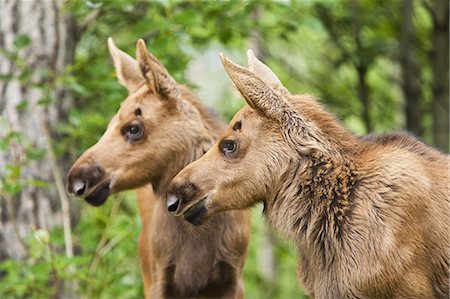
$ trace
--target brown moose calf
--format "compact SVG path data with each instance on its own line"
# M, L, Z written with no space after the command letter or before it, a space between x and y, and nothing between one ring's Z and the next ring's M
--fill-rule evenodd
M213 144L223 127L186 87L178 85L159 61L147 49L142 39L137 42L137 61L118 49L110 38L108 43L120 83L128 89L129 95L122 103L118 113L112 118L104 135L75 162L68 175L68 190L95 206L102 205L110 194L150 184L152 185L138 190L138 201L142 223L142 229L139 239L139 253L144 280L145 298L243 298L242 272L249 239L250 215L248 211L231 211L217 215L207 224L197 227L172 216L167 210L165 196L168 183L183 167L202 156Z
M358 138L349 132L310 96L290 94L282 85L277 77L249 51L249 69L237 65L222 56L222 61L227 72L248 104L237 113L226 132L212 148L200 159L183 169L170 183L167 200L178 208L173 213L178 216L199 211L191 221L201 222L218 212L249 207L263 201L266 218L276 229L296 243L299 259L298 274L305 289L315 298L449 298L449 184L448 177L449 157L437 151L405 133L396 133Z

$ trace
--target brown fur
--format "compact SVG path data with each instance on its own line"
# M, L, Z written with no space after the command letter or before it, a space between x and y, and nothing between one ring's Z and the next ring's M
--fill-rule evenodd
M130 94L122 103L118 112L112 119L104 135L75 162L68 175L68 189L93 205L101 205L110 194L150 184L138 190L137 197L142 224L138 247L144 281L146 298L184 298L191 297L214 298L243 298L242 272L249 239L250 216L248 211L232 211L216 215L205 225L194 226L169 214L164 199L168 182L186 165L202 156L211 146L224 126L200 103L189 89L178 85L154 56L147 51L143 41L139 41L137 47L137 61L121 51L109 39L109 46L121 84L128 88Z
M326 111L310 96L291 96L268 67L245 69L223 58L225 68L248 104L232 120L228 129L217 144L200 159L183 169L173 180L169 189L169 197L179 197L180 203L175 215L184 215L186 207L203 205L206 212L198 217L207 218L219 211L246 208L262 201L265 207L264 212L271 225L297 245L299 258L298 275L305 289L315 298L449 298L449 179L448 175L449 157L426 145L404 132L358 138L349 133L331 114ZM231 141L236 144L236 151L228 151L224 144ZM183 191L187 185L195 186L196 192L188 195ZM249 52L250 66L261 63Z
M145 297L150 299L150 288L152 280L151 262L153 259L151 245L151 221L156 201L152 187L150 184L136 190L136 196L141 222L141 230L138 239L138 252L143 280Z

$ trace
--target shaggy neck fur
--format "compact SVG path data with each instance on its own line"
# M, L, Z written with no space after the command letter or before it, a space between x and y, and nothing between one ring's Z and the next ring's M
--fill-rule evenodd
M322 267L327 267L340 258L336 254L338 247L344 246L346 235L350 230L346 228L351 219L354 205L354 191L358 183L358 172L353 157L357 143L352 134L345 130L333 116L321 108L319 104L307 97L299 97L290 100L295 104L300 105L305 113L310 118L301 117L296 113L291 114L286 113L284 117L284 123L290 130L284 130L285 139L294 153L285 165L289 165L279 180L277 192L273 194L266 204L266 214L270 222L287 237L295 241L302 255L306 255L308 259L314 259L313 263Z
M269 202L266 213L270 221L284 234L301 246L305 246L317 253L325 264L332 263L335 258L334 254L336 246L342 246L346 231L345 227L350 218L354 203L352 195L357 181L357 173L354 163L349 159L334 159L319 152L315 152L310 155L291 162L291 166L283 175L280 189Z
M344 296L342 292L345 288L339 282L341 278L336 276L338 272L332 270L346 262L343 253L347 252L353 232L352 225L353 209L357 206L355 193L358 183L358 173L355 162L344 153L339 152L334 148L327 151L321 151L316 149L296 151L297 157L291 158L288 162L288 168L282 175L279 181L277 191L266 204L266 215L270 223L285 236L295 242L299 255L299 274L306 289L311 291L311 296L324 297L314 292L318 289L327 289L329 298L338 298ZM323 273L327 273L327 278L323 277Z

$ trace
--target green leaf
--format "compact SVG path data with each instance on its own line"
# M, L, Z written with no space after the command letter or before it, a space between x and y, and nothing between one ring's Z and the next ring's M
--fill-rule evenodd
M29 35L23 34L21 35L19 35L14 39L13 44L17 50L21 49L31 44L31 37L30 39Z

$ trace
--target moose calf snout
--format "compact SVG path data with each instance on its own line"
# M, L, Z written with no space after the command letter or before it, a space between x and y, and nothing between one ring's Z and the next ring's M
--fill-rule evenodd
M98 182L102 179L104 175L104 171L101 167L95 166L85 166L83 167L73 167L70 171L68 175L68 181L67 188L69 192L77 196L82 197L84 196L88 188L92 187L98 184Z

